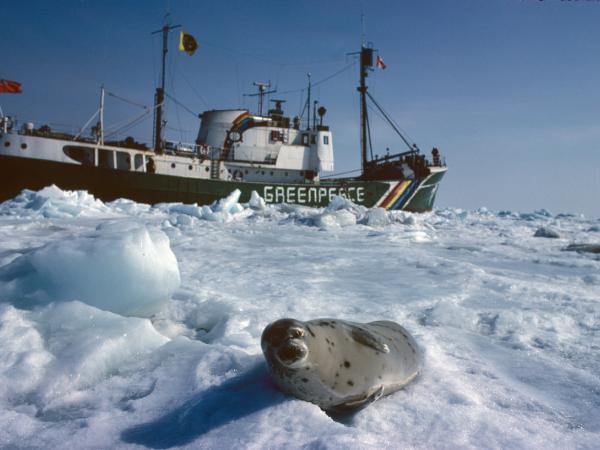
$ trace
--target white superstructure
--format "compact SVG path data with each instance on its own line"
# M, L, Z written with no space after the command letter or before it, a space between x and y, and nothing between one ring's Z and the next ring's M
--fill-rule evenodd
M144 172L198 179L296 183L307 181L318 181L321 171L333 171L333 145L331 132L324 126L315 126L301 131L298 120L292 122L277 109L269 111L269 116L252 115L245 109L207 111L203 114L196 144L164 143L164 153L158 154L148 149L142 149L131 140L116 142L94 142L90 139L75 139L71 136L55 132L46 127L35 128L30 122L19 128L7 117L0 118L0 154L25 158L41 159L54 162L126 171Z

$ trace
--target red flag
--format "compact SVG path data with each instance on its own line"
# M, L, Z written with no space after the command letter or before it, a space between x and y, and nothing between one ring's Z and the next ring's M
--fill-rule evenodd
M21 84L21 83L15 81L0 79L0 93L22 93Z
M382 69L386 69L386 67L387 67L382 58L378 55L377 54L376 62L375 66Z

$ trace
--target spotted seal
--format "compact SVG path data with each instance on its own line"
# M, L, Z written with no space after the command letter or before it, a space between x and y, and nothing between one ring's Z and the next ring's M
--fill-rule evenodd
M292 319L282 319L269 324L262 333L261 346L270 371L277 385L285 392L316 404L324 410L336 413L344 413L359 409L378 399L403 387L417 376L420 370L422 357L414 338L399 324L389 321L377 321L364 324L332 319L318 319L305 322Z

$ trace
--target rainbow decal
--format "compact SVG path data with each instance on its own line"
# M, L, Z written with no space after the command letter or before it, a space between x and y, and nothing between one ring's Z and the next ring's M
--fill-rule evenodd
M246 112L237 117L233 123L231 131L236 131L241 135L248 129L254 126L255 122L250 114Z
M389 210L400 209L417 187L418 183L413 180L406 180L397 183L385 197L384 199L378 206Z

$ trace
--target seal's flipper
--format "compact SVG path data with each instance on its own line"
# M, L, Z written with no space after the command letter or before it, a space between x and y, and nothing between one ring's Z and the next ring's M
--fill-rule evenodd
M351 328L351 335L354 340L364 345L372 348L380 352L385 353L389 353L389 348L387 344L382 341L383 340L366 329L355 325L349 325Z
M332 406L328 411L335 414L346 414L357 411L367 406L371 403L379 399L383 395L384 389L383 385L377 388L369 394L364 394L352 397L346 398L342 403Z

